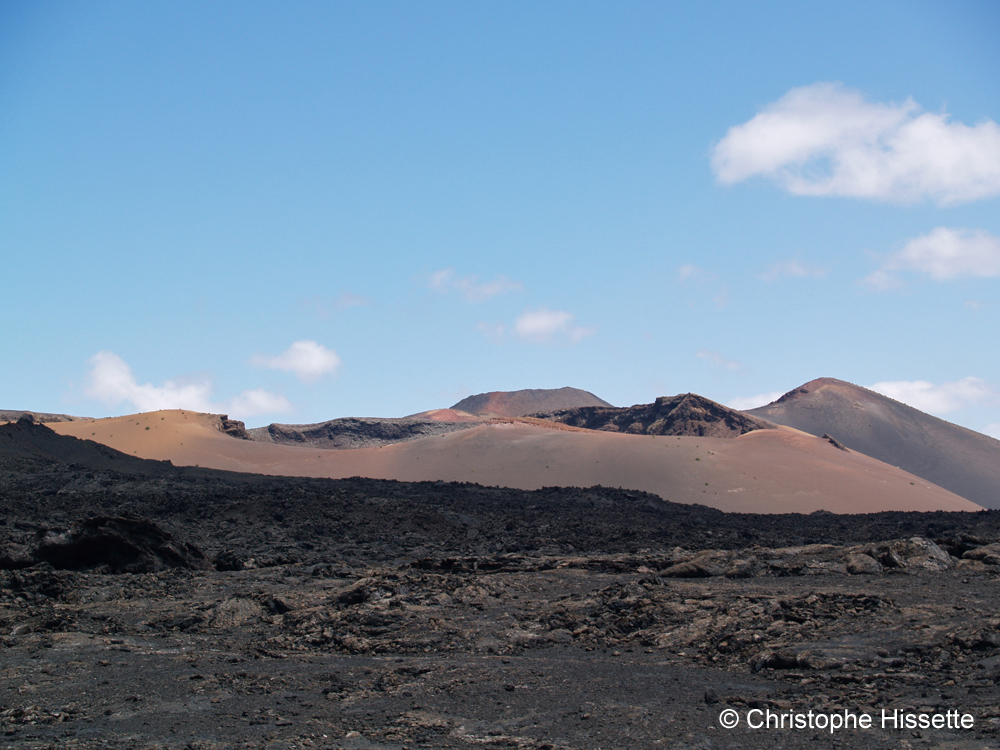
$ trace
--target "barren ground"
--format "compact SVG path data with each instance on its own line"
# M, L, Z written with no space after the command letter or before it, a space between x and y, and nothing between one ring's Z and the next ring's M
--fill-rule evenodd
M708 508L669 504L647 494L601 488L522 491L454 484L254 477L136 462L137 475L13 453L0 459L0 747L158 748L714 748L739 747L1000 748L1000 618L996 608L1000 569L1000 513L888 513L865 516L725 514ZM877 726L858 730L750 730L748 711L869 713ZM973 716L971 730L881 728L882 709L929 715L954 710ZM142 517L173 535L169 550L195 544L216 564L188 555L194 568L167 568ZM718 719L726 708L739 711L740 726L723 730ZM147 557L131 557L126 543L145 544ZM106 537L84 537L84 529L105 529ZM146 529L129 537L106 529Z

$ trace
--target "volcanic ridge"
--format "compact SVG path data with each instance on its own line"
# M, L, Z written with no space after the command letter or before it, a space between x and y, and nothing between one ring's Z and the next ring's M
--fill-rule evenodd
M271 475L343 478L356 476L399 481L455 481L525 490L547 487L609 486L652 493L668 501L703 504L730 512L772 513L825 511L847 513L899 510L976 510L980 507L923 479L854 451L839 450L831 441L752 417L690 393L622 409L592 404L521 417L522 409L547 404L598 400L583 390L560 389L484 395L455 405L488 410L475 421L344 419L286 429L280 426L245 430L242 423L219 416L175 410L100 420L86 420L52 424L57 433L98 440L130 456L170 461L174 464ZM499 410L513 416L494 416Z
M750 410L746 414L819 436L827 434L849 448L911 473L987 508L1000 508L1000 441L927 414L876 392L834 378L819 378L789 392L771 404Z

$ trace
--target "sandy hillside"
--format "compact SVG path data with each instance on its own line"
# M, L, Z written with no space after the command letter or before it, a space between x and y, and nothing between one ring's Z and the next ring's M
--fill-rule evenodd
M183 411L163 411L115 418L51 424L56 432L101 442L128 454L186 465L265 474L341 478L355 476L412 481L433 480L462 481L530 489L546 486L609 486L649 491L674 502L699 503L725 510L744 512L810 512L821 509L841 513L899 510L979 510L977 506L949 492L862 454L840 450L826 441L789 428L756 431L735 439L626 435L568 428L553 429L525 420L499 420L459 432L382 447L340 451L329 451L240 440L218 432L219 416Z
M424 419L433 421L450 422L464 422L481 421L485 418L456 409L449 408L447 409L434 409L406 416L407 419Z

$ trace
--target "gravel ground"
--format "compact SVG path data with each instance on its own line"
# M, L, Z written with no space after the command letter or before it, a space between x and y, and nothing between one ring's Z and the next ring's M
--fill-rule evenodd
M109 748L738 748L1000 748L1000 513L748 516L668 503L650 495L605 488L517 491L468 485L266 478L132 461L128 473L109 469L124 459L75 451L75 464L9 447L0 450L0 747ZM873 727L828 729L826 721L869 716ZM805 728L751 728L768 714ZM913 717L913 726L881 726L882 714ZM971 728L933 728L932 721L959 722L967 714ZM740 721L732 730L721 725L732 714Z

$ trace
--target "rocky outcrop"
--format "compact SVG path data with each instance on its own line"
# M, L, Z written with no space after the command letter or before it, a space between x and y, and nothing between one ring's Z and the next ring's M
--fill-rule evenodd
M241 421L229 419L227 415L220 415L220 422L218 428L221 432L240 439L249 440L251 439L245 427L245 423Z
M753 430L774 428L771 423L735 410L695 394L690 393L671 397L660 397L653 403L623 408L605 407L586 407L535 414L531 416L582 428L633 434L715 437L737 437Z
M391 419L369 418L341 418L321 423L306 425L272 424L268 426L246 430L247 439L278 444L306 446L322 449L347 449L380 446L443 434L476 426L479 422L446 422L430 420L405 418Z
M65 531L48 533L39 543L31 556L37 561L50 563L54 568L74 570L99 569L109 573L150 573L172 568L209 569L213 566L196 546L175 540L171 535L149 520L117 517L95 517L75 522Z

